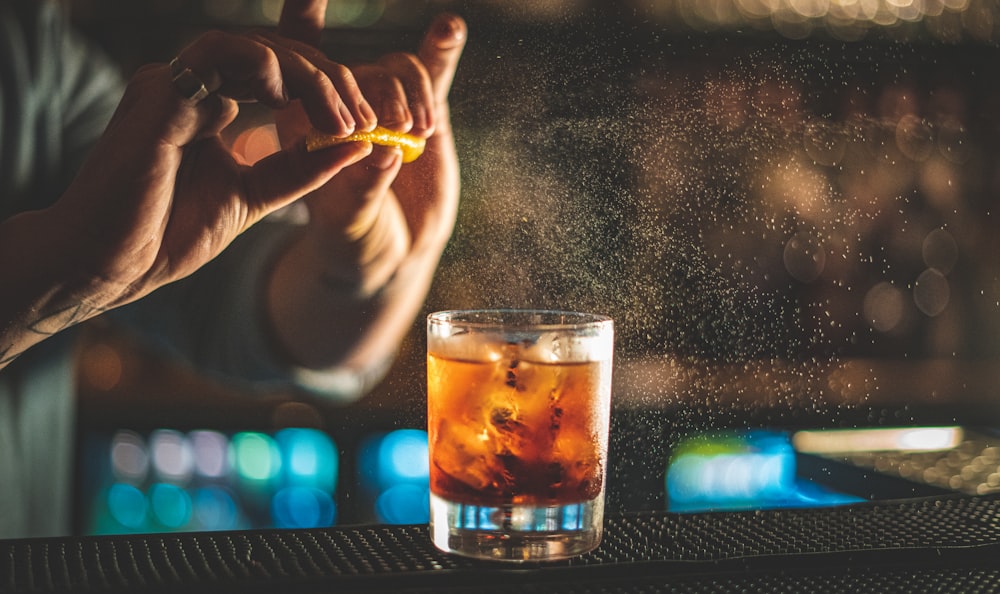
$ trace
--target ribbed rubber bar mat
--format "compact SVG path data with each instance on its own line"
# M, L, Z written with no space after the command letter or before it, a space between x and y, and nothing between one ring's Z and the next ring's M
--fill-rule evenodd
M836 508L680 515L654 512L608 517L603 543L596 551L570 561L515 566L469 560L442 554L430 544L427 526L370 526L321 529L113 536L0 541L0 592L421 592L561 592L571 593L742 592L1000 592L1000 496L948 497L870 503Z

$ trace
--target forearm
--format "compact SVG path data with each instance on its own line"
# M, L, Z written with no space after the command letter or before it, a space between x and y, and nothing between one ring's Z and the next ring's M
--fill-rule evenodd
M49 337L100 313L102 309L88 297L91 283L80 272L72 259L74 252L68 244L65 229L61 228L52 209L44 211L32 211L23 213L0 222L0 324L0 370L28 349Z
M390 239L374 254L370 254L361 274L353 276L333 264L338 260L333 250L353 249L326 239L320 234L307 232L300 235L276 262L268 284L268 310L275 338L292 363L309 369L353 373L365 378L380 370L394 357L401 341L412 328L414 320L423 305L447 238L426 239L415 245L406 244L404 252L398 252Z

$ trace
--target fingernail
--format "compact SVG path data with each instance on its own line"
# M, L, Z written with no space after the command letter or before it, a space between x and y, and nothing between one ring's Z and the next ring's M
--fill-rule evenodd
M395 165L397 161L402 159L402 153L401 149L393 147L380 147L381 150L374 150L371 155L369 162L370 166L379 170L389 170Z
M446 49L456 42L461 41L464 36L464 30L455 19L443 18L437 22L434 33L438 39L441 49Z
M378 123L378 117L373 109L367 101L362 100L358 107L362 121L362 128L367 131L373 129Z
M353 116L347 106L341 103L338 109L338 112L345 128L345 134L352 134L356 128L356 122Z
M430 115L425 105L421 104L417 104L414 109L411 110L413 115L413 129L419 131L427 130L430 126Z

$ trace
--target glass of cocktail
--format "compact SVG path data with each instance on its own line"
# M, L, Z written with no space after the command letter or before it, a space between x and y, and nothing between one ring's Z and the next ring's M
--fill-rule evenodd
M602 533L611 390L614 332L612 318L600 315L560 311L503 309L448 311L431 314L427 320L428 426L430 454L431 532L434 545L445 551L472 557L516 561L540 561L562 559L585 553L598 545Z

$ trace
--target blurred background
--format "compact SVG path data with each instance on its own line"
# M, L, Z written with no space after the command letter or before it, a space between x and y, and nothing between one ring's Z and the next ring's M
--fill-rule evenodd
M451 99L463 170L463 197L456 229L425 310L497 306L586 310L612 315L618 332L608 502L611 511L670 508L685 492L667 481L685 470L722 499L700 493L696 509L852 501L850 494L804 491L789 483L790 432L801 429L996 424L1000 345L1000 238L995 201L1000 194L999 75L1000 5L991 0L540 0L530 1L330 0L325 50L347 64L399 49L413 49L431 16L446 9L466 16L471 34ZM205 378L96 322L80 349L79 532L90 533L317 526L339 523L427 521L423 319L418 319L389 376L368 398L341 407L294 393L250 394ZM167 60L204 29L274 26L279 0L71 0L77 24L120 62L126 75L145 62ZM234 149L252 163L277 147L267 116L249 104L226 136ZM684 454L722 454L712 466L669 465ZM770 467L766 484L749 484L748 472Z

